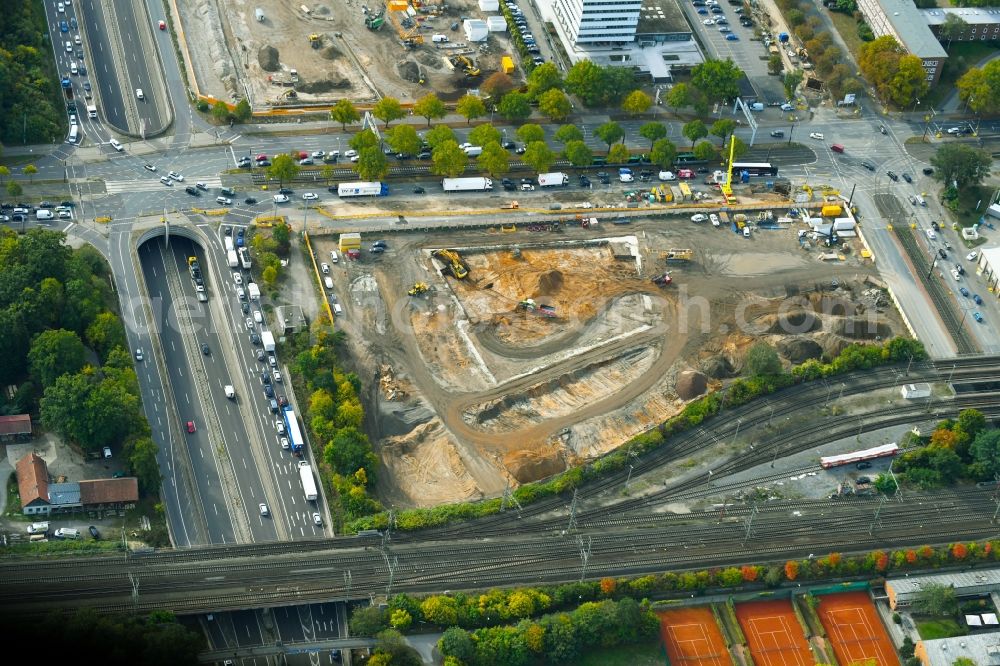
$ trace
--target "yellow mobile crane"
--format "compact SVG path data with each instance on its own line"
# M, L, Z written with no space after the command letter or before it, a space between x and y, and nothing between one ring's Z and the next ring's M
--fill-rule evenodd
M731 188L733 168L735 145L735 135L730 135L730 144L729 157L727 165L726 181L721 185L720 189L727 203L729 203L732 197L732 186Z
M415 15L410 15L410 5L408 0L388 0L387 7L387 13L397 32L397 34L404 45L410 47L419 45L423 43L423 38L419 33L420 25L416 20Z

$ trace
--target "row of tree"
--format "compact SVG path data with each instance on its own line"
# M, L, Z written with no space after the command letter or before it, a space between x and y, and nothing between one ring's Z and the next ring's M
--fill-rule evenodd
M762 362L758 374L732 382L724 394L714 392L688 403L680 413L655 428L634 437L613 452L585 465L576 467L547 480L521 485L513 493L521 505L563 493L627 467L632 455L642 455L664 445L671 437L700 426L704 420L719 413L726 407L730 409L791 385L854 371L926 358L926 353L920 341L903 338L895 338L882 344L851 344L829 362L812 359L786 372L782 371L780 363ZM502 504L498 498L484 501L445 505L426 509L414 509L396 513L396 524L399 529L420 529L498 513ZM347 527L349 531L368 529L385 529L389 516L380 513L355 522Z
M971 67L956 83L960 98L970 109L977 113L993 113L1000 109L1000 60L992 60L981 68Z
M904 107L911 104L915 107L915 101L926 94L929 88L923 64L919 57L908 54L890 34L863 45L859 53L858 64L862 73L876 89L881 97L900 107Z
M369 494L375 483L378 460L367 437L363 431L364 412L360 399L361 382L356 374L343 371L337 357L345 339L343 331L329 332L330 321L318 321L312 331L302 331L291 339L292 351L296 351L292 365L292 372L299 394L308 396L303 417L313 442L318 444L320 471L331 505L331 511L337 529L346 520L353 520L382 510L382 506Z
M948 419L940 422L931 434L923 437L911 432L906 435L900 445L907 451L899 456L893 466L895 479L885 473L876 479L876 488L888 494L895 492L897 480L902 483L925 489L935 488L956 483L963 480L978 481L993 481L1000 472L1000 429L989 427L985 417L979 410L967 409L959 413L956 419Z
M7 228L0 231L0 322L4 335L0 337L0 382L18 387L12 400L5 393L0 399L2 412L39 414L44 426L90 453L99 453L105 445L120 450L139 479L141 491L151 494L159 489L160 476L155 457L157 448L150 437L150 429L142 410L139 387L121 318L117 314L107 263L90 245L75 251L68 247L63 233L33 228L22 236Z
M830 32L824 27L815 7L810 3L799 0L778 0L777 3L792 32L808 52L808 57L834 97L839 98L846 94L861 92L864 88L862 82L856 77L853 69L848 63L842 50L834 44ZM775 74L781 73L783 66L781 56L773 53L769 61L769 70ZM801 76L797 79L785 80L786 94L792 98L789 88L794 91L793 81L796 87L801 80Z
M48 38L49 26L42 3L4 3L4 20L0 22L0 124L0 144L52 143L60 136L64 136L68 120L65 114L58 74L55 69L52 54L52 44Z

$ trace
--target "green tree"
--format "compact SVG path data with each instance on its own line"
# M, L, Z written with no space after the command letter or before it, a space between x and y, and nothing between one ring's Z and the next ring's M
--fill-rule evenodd
M768 59L768 70L770 74L777 75L781 73L784 67L781 55L776 53L770 55Z
M85 348L78 335L71 331L57 329L42 332L32 340L28 356L29 364L32 376L36 378L43 389L54 384L58 378L66 374L75 374L85 366Z
M899 106L905 106L913 100L925 96L929 89L922 61L918 56L906 55L899 58L896 71L888 85L890 99Z
M627 164L630 154L628 147L621 143L617 143L610 147L607 156L607 160L609 164Z
M704 123L699 119L695 119L685 124L682 129L682 134L691 142L692 146L700 139L702 139L708 136L708 130Z
M692 91L687 83L679 83L674 85L672 89L665 95L665 101L668 107L675 110L686 107L692 104L693 99Z
M579 61L573 65L567 73L565 81L567 90L581 99L586 106L597 106L605 97L605 77L601 66L588 59Z
M345 476L353 475L358 469L364 468L370 481L374 479L378 461L372 450L366 435L354 427L341 428L324 450L324 457L327 463L338 473Z
M725 60L708 60L694 67L691 73L691 85L713 102L718 102L736 97L739 93L738 83L744 74L730 58Z
M437 644L442 655L454 657L458 659L465 664L472 664L475 658L475 645L469 632L462 628L454 626L450 626L442 635Z
M710 141L704 140L693 146L693 153L697 159L711 162L719 158L718 150Z
M564 84L560 73L556 65L551 62L546 62L532 70L528 77L527 86L527 94L530 98L539 99L541 95L550 90L555 89L561 89Z
M573 140L566 143L563 153L565 158L575 167L586 167L591 165L593 161L593 154L589 147L581 140Z
M780 375L782 371L782 365L777 352L773 346L765 343L759 342L750 347L747 353L745 361L747 370L752 377Z
M386 133L386 139L388 144L395 152L410 155L414 155L420 152L422 142L412 125L397 125Z
M456 106L456 112L467 119L467 124L471 124L472 120L485 116L487 111L483 99L475 95L465 94L458 102Z
M227 121L230 115L230 111L227 105L223 101L218 101L211 107L211 114L214 119L219 122L223 122Z
M27 164L23 170L24 174L29 175L29 182L33 182L33 175L37 174L38 170L36 166L32 164Z
M784 74L783 83L786 99L793 100L795 96L795 92L798 87L803 81L804 75L801 70L794 70Z
M425 598L420 606L421 612L426 621L444 627L450 627L456 625L458 620L458 606L456 601L453 597L441 595L435 595Z
M265 169L269 178L279 180L279 186L283 187L285 182L291 181L299 172L300 168L295 158L288 154L277 154L273 159L270 166Z
M668 139L662 138L655 141L650 152L650 156L652 163L657 165L663 169L669 169L676 159L677 151L676 145Z
M14 197L20 196L23 192L23 188L17 181L13 180L9 180L6 185L6 190L9 196Z
M390 624L393 628L404 631L411 625L413 619L410 613L403 609L398 609L390 612Z
M495 128L491 123L482 123L468 133L468 142L478 146L485 146L490 143L495 143L499 144L501 140L501 132Z
M389 620L387 611L377 606L358 606L352 611L349 623L351 634L355 636L373 637L388 627Z
M405 117L407 113L403 108L399 100L395 98L386 96L379 100L372 108L372 115L385 123L385 127L388 128L391 122Z
M499 104L497 109L501 116L512 122L519 122L528 118L531 114L530 97L526 94L515 91L511 91L504 95Z
M980 431L975 437L970 447L970 452L973 462L974 470L980 478L992 479L996 473L1000 473L1000 429Z
M252 117L252 108L247 99L243 98L236 105L234 111L234 115L237 121L241 122L245 122Z
M984 151L960 143L945 143L940 146L930 160L931 164L935 167L934 178L941 181L947 186L954 186L961 190L978 184L989 175L989 171L992 161L990 154Z
M572 110L572 106L569 99L563 91L558 89L551 89L541 95L538 99L538 107L540 112L554 122L563 122L570 114Z
M455 141L456 137L454 131L446 125L440 125L426 132L425 140L432 150L442 143L449 141Z
M978 434L987 428L988 424L984 414L980 411L976 409L966 409L959 412L956 423L956 428L960 430L971 438L975 438Z
M133 474L137 477L141 492L148 495L159 493L162 478L156 458L158 448L151 438L144 436L134 442L129 453L129 467Z
M626 96L622 104L622 109L627 113L634 116L644 113L651 107L653 101L648 94L640 90L634 90Z
M948 40L948 44L945 50L950 49L951 43L954 39L958 39L962 37L970 25L960 16L949 13L946 17L944 22L938 27L938 36Z
M890 474L879 474L874 481L874 486L877 491L889 496L894 495L897 489L897 485L896 482Z
M467 156L454 140L448 140L437 145L433 150L431 172L437 175L448 177L456 177L462 174L466 168Z
M3 184L5 182L5 178L10 175L10 171L8 167L0 164L0 184Z
M734 120L726 118L715 121L710 128L710 134L719 137L725 144L726 138L735 131L736 125Z
M519 140L526 144L529 144L536 141L545 141L545 133L543 128L539 125L531 123L521 125L517 130L516 134Z
M502 176L509 172L509 153L496 141L484 144L482 152L478 157L477 161L479 168L494 178Z
M959 608L955 590L951 586L938 583L928 582L923 584L912 600L912 607L915 612L926 615L941 617L956 616Z
M885 35L862 45L859 51L858 63L860 71L872 84L883 98L890 98L889 85L898 70L898 65L903 52L895 38L890 35Z
M342 123L342 131L346 131L346 124L353 123L360 121L361 117L358 111L354 105L350 100L343 99L338 101L330 111L331 120Z
M650 141L650 149L655 143L655 142L666 137L667 135L667 128L662 122L652 121L641 126L638 132L640 136Z
M387 158L383 151L376 147L362 149L359 153L359 160L352 164L360 179L367 181L378 181L384 178L388 172L388 163Z
M418 99L413 108L413 112L418 115L425 117L429 129L432 120L444 118L447 113L444 103L432 92Z
M611 145L620 141L625 137L625 131L620 125L612 120L601 125L594 130L594 135L601 139L603 142L607 144L610 152Z
M85 338L89 346L97 351L102 360L108 359L112 351L116 348L125 348L127 344L124 327L120 318L111 312L102 312L96 316L86 329Z
M536 141L528 144L525 152L522 156L522 161L532 167L536 172L541 173L547 172L551 166L556 160L556 154L542 141Z
M572 141L582 141L584 138L582 131L575 125L571 124L565 124L560 126L554 135L555 140L565 145Z
M359 153L363 150L370 148L375 148L379 147L379 139L371 129L365 129L350 138L348 145Z

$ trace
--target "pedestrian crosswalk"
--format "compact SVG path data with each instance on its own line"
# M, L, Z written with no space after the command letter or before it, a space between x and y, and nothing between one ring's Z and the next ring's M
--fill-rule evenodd
M200 178L196 177L186 177L183 183L174 183L173 187L166 186L157 179L145 179L110 181L104 182L107 194L117 194L137 192L164 191L170 191L178 188L182 191L185 186L193 186L197 182L203 182L210 190L222 187L221 179L217 176Z

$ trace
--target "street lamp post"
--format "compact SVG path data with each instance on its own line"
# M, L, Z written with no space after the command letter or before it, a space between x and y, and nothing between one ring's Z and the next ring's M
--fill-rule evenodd
M913 112L915 112L917 107L921 103L919 99L915 99L915 103L913 108Z

